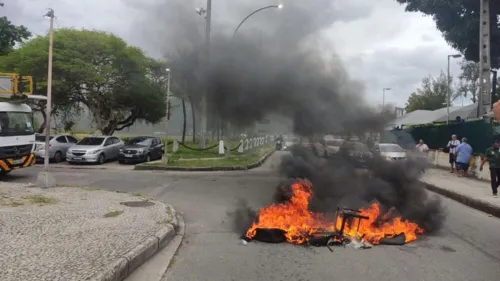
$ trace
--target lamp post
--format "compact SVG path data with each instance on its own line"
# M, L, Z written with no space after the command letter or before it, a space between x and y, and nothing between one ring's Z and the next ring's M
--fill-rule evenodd
M391 88L383 88L383 99L382 110L384 110L385 106L385 92L391 90Z
M451 93L450 84L451 83L450 78L450 58L459 58L462 56L459 54L455 54L453 55L448 55L447 73L447 102L446 100L447 108L447 124L449 124L450 118L450 111L449 113L450 105L450 97Z
M45 134L45 143L44 166L44 171L38 175L36 185L43 188L55 187L56 183L55 179L49 172L49 153L50 129L52 98L52 78L53 56L53 48L54 26L54 21L55 15L53 9L48 9L48 12L43 16L50 18L49 39L48 56L47 91L46 115Z
M166 165L168 162L168 125L170 117L170 105L169 107L171 94L170 95L171 76L171 72L169 68L166 69L167 75L167 85L166 106L166 116L165 129L165 133L164 154L163 161Z
M264 7L258 9L254 11L244 18L240 23L235 30L233 34L233 38L235 37L239 29L243 24L246 20L255 14L259 12L267 9L272 8L282 9L283 7L283 5L281 4L277 5L271 5Z

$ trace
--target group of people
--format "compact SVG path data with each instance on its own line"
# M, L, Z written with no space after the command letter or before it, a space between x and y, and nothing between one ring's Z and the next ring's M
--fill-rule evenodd
M466 176L470 166L471 161L473 158L473 149L470 145L465 137L463 138L461 142L458 140L456 135L452 135L451 139L448 143L447 148L449 151L449 161L451 169L450 173L456 173L461 177ZM482 171L487 161L490 172L491 186L493 195L496 199L498 196L498 188L500 185L500 140L495 140L490 148L487 149L481 159L479 170Z

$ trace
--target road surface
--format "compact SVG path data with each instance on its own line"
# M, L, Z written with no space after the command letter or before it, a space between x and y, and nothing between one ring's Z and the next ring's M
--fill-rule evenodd
M450 281L464 280L485 281L497 280L500 275L500 220L447 199L443 199L448 214L444 229L437 236L425 237L404 247L392 246L380 246L366 250L357 250L350 248L334 248L334 254L324 248L307 248L285 244L250 243L247 247L240 244L239 235L233 232L226 213L232 210L239 198L245 198L253 207L261 207L268 204L279 178L271 169L279 160L280 153L276 153L270 160L269 164L260 169L243 172L184 173L174 172L150 172L146 171L70 169L64 168L54 169L53 173L60 185L79 186L88 186L146 194L171 203L178 211L183 212L186 223L186 236L166 276L168 281L212 281L313 280L323 281L328 280L357 281L381 280ZM14 171L7 180L18 182L35 182L39 168Z

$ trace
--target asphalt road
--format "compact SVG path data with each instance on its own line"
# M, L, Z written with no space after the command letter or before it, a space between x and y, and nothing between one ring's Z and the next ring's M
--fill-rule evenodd
M238 234L234 233L227 218L227 212L233 210L239 198L245 198L254 208L268 204L279 178L272 170L273 166L280 161L277 153L260 169L243 172L188 173L115 170L98 170L57 168L52 171L60 185L79 186L88 186L146 194L170 203L179 211L184 213L186 224L186 236L172 265L167 274L167 281L192 281L274 280L331 280L354 281L385 280L452 281L463 280L486 281L497 280L500 273L500 220L447 199L443 198L448 214L444 229L437 236L423 237L415 242L402 247L396 246L379 246L365 250L357 250L350 248L335 248L333 254L325 248L307 248L285 244L272 245L254 242L246 246L241 245ZM6 180L20 182L35 182L39 168L14 171Z

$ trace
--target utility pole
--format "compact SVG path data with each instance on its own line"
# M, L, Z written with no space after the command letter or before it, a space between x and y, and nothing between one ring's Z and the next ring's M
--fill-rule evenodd
M491 40L490 33L490 0L480 0L480 12L479 57L479 75L480 91L478 97L478 102L477 119L490 111L491 105L491 83L490 72L491 68L490 47Z
M211 24L211 12L212 2L211 0L207 0L206 12L206 16L205 18L206 22L205 27L206 27L205 34L205 63L204 68L205 66L204 77L205 77L204 82L204 94L202 95L201 108L201 133L200 148L203 149L206 147L205 141L206 141L207 117L207 108L208 82L208 78L210 62L210 46Z
M52 77L53 55L53 48L54 26L54 21L55 15L53 9L49 9L45 16L50 18L49 39L48 62L47 90L46 118L45 137L45 144L44 167L44 172L39 174L37 180L37 186L46 188L51 187L55 187L56 183L54 178L49 172L49 149L51 112L52 102Z
M171 110L170 103L170 97L171 97L170 93L171 77L171 71L167 67L166 71L168 75L167 82L167 86L166 107L166 112L165 129L165 133L164 154L163 161L166 165L168 162L168 125L170 117L170 108Z

